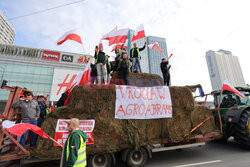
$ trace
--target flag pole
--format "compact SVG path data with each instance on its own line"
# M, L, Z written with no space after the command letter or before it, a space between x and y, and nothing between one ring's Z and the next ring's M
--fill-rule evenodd
M218 114L220 125L220 130L222 134L222 123L220 111L220 107L222 95L223 90L221 90L220 93L220 95L218 107Z

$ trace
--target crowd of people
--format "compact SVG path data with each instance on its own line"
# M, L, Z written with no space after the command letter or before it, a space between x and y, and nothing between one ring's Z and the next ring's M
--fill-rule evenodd
M114 71L118 71L119 75L119 80L120 78L122 83L124 81L126 85L129 85L129 80L128 76L129 72L141 73L142 72L140 63L141 57L141 56L140 52L144 50L146 46L146 42L145 42L143 47L142 48L138 48L136 43L133 44L133 48L131 49L130 50L130 57L128 57L128 53L126 48L125 47L123 43L120 48L116 48L115 51L116 55L115 59L116 60L111 63L109 60L110 56L107 55L103 50L103 45L101 44L95 48L95 52L94 59L95 57L95 62L91 64L91 83L94 84L109 84L110 82L110 74ZM171 66L170 66L168 62L169 61L164 58L163 57L160 67L163 74L164 81L164 85L165 85L169 86L170 82L170 74L169 70Z

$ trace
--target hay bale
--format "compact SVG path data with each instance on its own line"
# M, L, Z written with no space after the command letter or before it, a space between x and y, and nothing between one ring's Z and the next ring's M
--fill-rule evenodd
M161 86L163 86L163 80L160 76L156 74L140 73L129 73L128 77L131 86L144 87ZM114 72L112 75L111 83L116 84L120 84L120 80L121 81L119 77L119 73L118 72ZM123 83L126 83L123 81L122 79Z
M217 126L215 124L214 118L212 112L205 106L196 104L193 111L191 113L191 119L193 128L195 127L207 118L207 117L212 116L212 118L208 120L198 128L196 133L202 134L205 135L214 132L219 132L219 130Z
M170 88L171 99L172 101L172 106L174 107L183 108L188 111L192 111L194 108L194 99L191 90L187 87L181 87L173 86L168 88Z

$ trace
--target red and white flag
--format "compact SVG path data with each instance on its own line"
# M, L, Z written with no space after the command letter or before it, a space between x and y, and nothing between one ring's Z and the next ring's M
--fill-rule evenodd
M157 50L161 52L162 52L162 50L159 45L158 42L154 42L156 43L150 44L148 45L149 49L152 49L150 50L154 49L155 46Z
M23 123L15 124L15 122L14 121L5 120L2 124L3 128L4 128L10 133L17 136L21 136L28 130L30 130L42 137L45 138L50 138L41 128L35 125L27 123Z
M68 93L67 99L65 101L64 105L66 105L68 103L71 92L74 87L78 85L83 85L89 83L90 83L90 62L89 60L87 65L83 71L84 72L79 73L74 80L71 85Z
M109 40L109 46L114 45L112 44L125 43L126 41L129 29L127 28L123 29L115 30L115 28L113 32L113 30L107 34L105 35L103 39Z
M142 38L146 37L145 36L145 33L143 24L140 24L136 29L132 39L132 41Z
M115 30L116 32L118 28L117 27L117 26L108 33L102 37L102 40L109 40L110 37L113 32L114 34ZM101 43L101 42L100 41L100 43Z
M60 38L59 39L57 42L57 45L61 45L62 44L66 41L68 40L72 40L81 44L83 44L81 38L81 31L77 30L72 30L67 32Z
M232 92L240 96L246 100L247 100L247 98L232 86L229 82L225 81L224 81L222 90L223 88L223 90L227 90Z

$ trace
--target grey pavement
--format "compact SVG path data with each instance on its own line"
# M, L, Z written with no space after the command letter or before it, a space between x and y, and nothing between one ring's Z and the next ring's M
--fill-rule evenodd
M213 142L208 142L205 146L199 147L189 148L181 150L176 151L176 150L161 152L153 153L153 158L149 159L145 167L188 167L192 166L197 167L250 167L250 151L236 143L230 138L230 141L225 143ZM34 166L39 167L52 167L58 166L59 162L52 162L46 163L47 162L39 164L27 164L23 167L30 167ZM115 167L127 167L124 163L119 162Z

